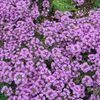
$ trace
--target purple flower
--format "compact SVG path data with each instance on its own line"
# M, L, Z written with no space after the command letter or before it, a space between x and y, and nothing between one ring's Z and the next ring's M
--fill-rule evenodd
M3 93L7 96L11 96L13 92L12 89L7 87L8 86L3 86L2 90L1 88L1 93Z
M27 83L27 79L25 74L21 72L17 72L14 76L14 80L16 84L21 84L19 83L23 84Z
M45 40L45 44L48 46L52 46L55 42L55 40L51 37L47 37Z
M80 6L86 1L84 0L72 0L76 3L77 3L78 6Z
M82 16L85 14L78 11L74 19L73 14L75 13L69 11L61 12L56 9L53 13L49 13L50 8L50 2L47 0L43 0L42 4L38 5L40 0L0 0L0 84L6 83L0 90L1 93L8 97L8 100L47 100L45 99L54 100L62 100L60 99L69 100L81 100L87 95L85 89L88 87L93 86L93 93L95 89L95 84L100 85L100 8L91 9L86 17ZM89 100L100 100L99 90L90 96ZM74 4L79 8L87 1L83 0L73 0ZM81 78L80 81L81 81L80 85L75 85L77 84L73 82L76 77ZM13 94L15 90L15 96ZM7 82L7 87L6 85Z
M82 83L86 85L87 86L93 86L93 81L91 77L90 76L86 76L82 79Z

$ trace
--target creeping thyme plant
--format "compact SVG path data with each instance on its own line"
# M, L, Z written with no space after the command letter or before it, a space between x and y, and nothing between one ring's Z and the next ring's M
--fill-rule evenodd
M0 100L100 100L100 0L0 0Z

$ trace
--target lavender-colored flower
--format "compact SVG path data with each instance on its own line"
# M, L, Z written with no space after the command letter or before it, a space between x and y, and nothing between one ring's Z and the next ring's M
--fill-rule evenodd
M0 92L7 96L9 100L47 100L45 99L54 100L81 100L84 98L88 97L89 100L100 100L99 90L100 82L100 8L92 9L89 11L86 17L83 17L84 13L80 13L80 11L76 15L73 11L71 12L67 11L63 12L56 10L51 14L51 8L49 0L0 0ZM76 10L81 10L82 5L84 5L88 0L72 0L76 6L78 6ZM87 95L87 91L85 91L87 87L93 87L93 92L89 98ZM75 78L79 78L80 84L76 84L77 82L73 83ZM94 86L97 84L97 87Z
M45 44L48 46L52 46L55 42L55 40L51 37L47 37L45 41Z
M81 6L85 1L86 0L72 0L79 6Z
M27 83L27 79L24 73L20 72L17 72L14 76L14 80L16 84L20 84L20 83L24 84Z
M90 76L86 76L82 79L82 83L86 85L87 86L93 86L93 81L91 77Z
M5 86L1 89L1 93L3 93L7 96L11 96L13 92L12 89L6 86Z

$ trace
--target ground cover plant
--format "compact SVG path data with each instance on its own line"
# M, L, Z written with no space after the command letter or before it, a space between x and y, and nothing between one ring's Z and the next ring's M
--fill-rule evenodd
M0 100L100 100L100 0L0 0Z

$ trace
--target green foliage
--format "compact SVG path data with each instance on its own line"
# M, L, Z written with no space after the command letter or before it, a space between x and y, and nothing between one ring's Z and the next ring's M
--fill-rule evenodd
M41 14L42 8L42 4L43 0L38 0L38 5L39 11Z
M87 92L88 94L92 92L92 91L91 87L87 87Z
M85 53L81 53L82 59L83 61L87 62L88 58L89 52L83 52Z
M81 82L81 81L85 74L81 71L79 76L74 78L74 80L73 80L75 84L79 85Z
M76 85L77 83L77 85L81 83L82 78L86 75L90 76L91 78L95 73L95 71L89 71L86 73L85 73L82 71L80 71L80 75L79 76L74 78L73 80Z
M44 21L45 17L40 15L41 16L36 17L38 18L34 20L34 23L42 23Z
M7 97L2 93L0 93L0 100L7 100ZM3 82L0 82L0 88L1 90L3 86L8 86L8 84Z
M100 0L95 0L95 1L93 5L94 8L99 8L100 6Z
M13 95L15 95L17 85L16 85L14 81L13 80L11 84L9 84L4 82L0 82L0 89L1 89L5 86L11 87L13 91ZM6 96L2 93L0 93L0 100L7 100L8 97Z
M92 93L93 95L93 91L91 87L85 87L85 96L81 99L85 100L89 100L89 99L91 95Z
M49 0L50 6L52 4L53 0Z
M61 12L68 11L76 11L77 10L74 6L72 2L72 0L53 0L52 5L51 3L51 7L53 7L53 9L63 11Z
M79 85L81 82L82 77L77 77L73 79L73 80L75 84Z
M44 36L40 34L36 31L34 31L35 35L36 39L37 37L44 45L45 40Z
M0 93L0 100L7 100L7 98L4 94Z
M51 71L52 71L51 63L53 62L53 59L49 58L49 60L45 60L45 64L46 64L48 69Z
M93 62L87 60L89 59L88 56L90 54L96 54L96 50L92 49L91 48L91 52L87 52L81 53L82 59L82 60L78 62L81 64L82 64L86 62L89 64L87 65L91 65L90 66L94 64Z
M4 82L0 82L0 89L4 86L8 86L8 84Z
M4 45L4 40L0 40L0 47L3 47Z
M92 77L94 74L95 76L95 71L89 71L85 74Z

